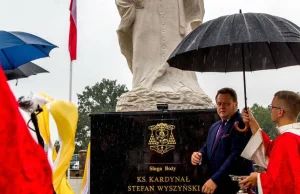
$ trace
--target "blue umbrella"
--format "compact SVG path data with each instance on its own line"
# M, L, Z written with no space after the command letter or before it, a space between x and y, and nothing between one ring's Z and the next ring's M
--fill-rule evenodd
M14 32L0 31L0 63L3 70L12 70L20 66L33 60L41 58L48 57L51 50L57 47L57 46L37 36L28 33L22 32Z

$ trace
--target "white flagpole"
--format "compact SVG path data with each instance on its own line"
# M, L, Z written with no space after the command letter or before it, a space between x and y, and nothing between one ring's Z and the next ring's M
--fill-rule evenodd
M72 102L72 59L70 62L70 71L69 86L69 102Z
M72 59L70 62L70 70L69 85L69 102L72 102ZM68 182L70 182L70 164L67 172Z

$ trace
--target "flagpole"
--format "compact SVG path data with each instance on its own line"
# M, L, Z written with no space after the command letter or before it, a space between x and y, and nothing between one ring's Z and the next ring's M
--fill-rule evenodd
M70 70L69 85L69 102L72 102L72 59L70 62Z
M73 72L72 64L73 64L71 59L70 64L70 70L69 74L70 72L69 79L69 102L72 102L72 70ZM67 171L68 182L70 182L70 164Z
M77 26L76 28L77 22L77 6L76 4L77 0L71 0L69 9L70 11L70 21L69 40L69 44L70 60L71 58L70 65L70 69L69 94L69 101L72 102L72 65L73 60L76 60L77 50ZM67 172L68 176L68 182L70 182L70 164Z

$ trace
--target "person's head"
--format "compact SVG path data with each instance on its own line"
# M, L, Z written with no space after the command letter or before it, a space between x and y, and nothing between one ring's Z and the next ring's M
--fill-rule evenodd
M296 122L298 116L300 111L300 98L299 94L296 93L291 91L279 91L277 92L276 92L273 98L271 105L269 105L269 108L271 112L271 115L272 121L279 125L279 126L288 124Z
M228 119L232 116L234 115L237 110L238 103L237 100L237 95L235 91L231 88L221 88L217 93L215 98L217 106L217 110L218 114L222 120Z

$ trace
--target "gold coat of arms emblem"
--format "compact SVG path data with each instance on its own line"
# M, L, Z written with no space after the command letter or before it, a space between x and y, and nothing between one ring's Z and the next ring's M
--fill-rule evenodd
M176 126L165 123L157 123L159 124L149 126L148 128L151 132L151 135L148 144L150 146L150 150L156 151L157 153L162 154L166 153L171 150L175 148L176 143L175 139L173 135L173 130L176 128L174 127Z

